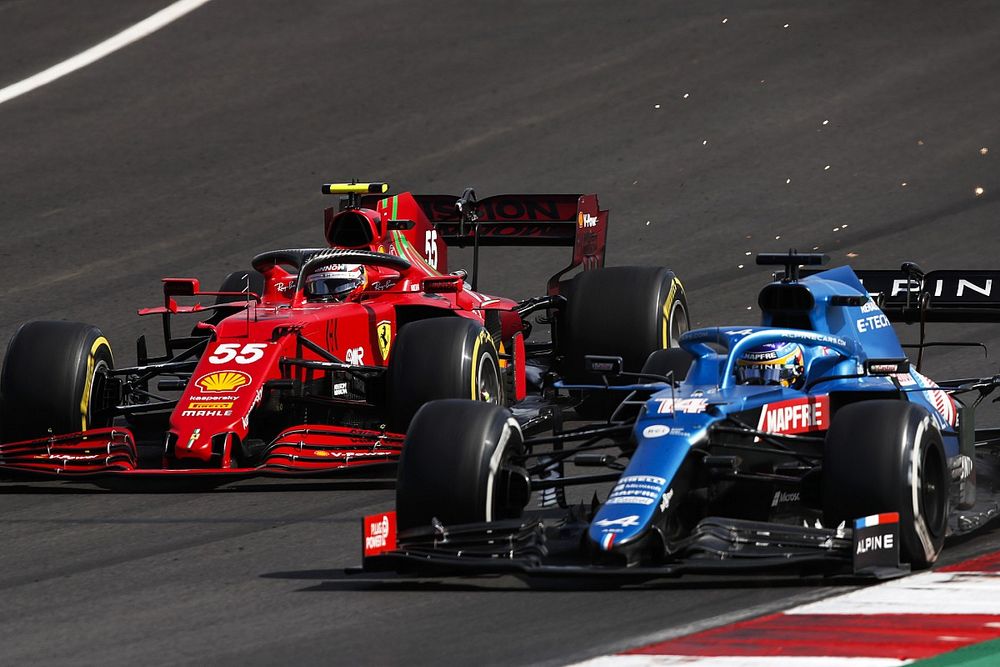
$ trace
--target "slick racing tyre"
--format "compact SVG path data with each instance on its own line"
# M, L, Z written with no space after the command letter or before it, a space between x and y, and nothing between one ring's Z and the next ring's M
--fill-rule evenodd
M679 382L685 379L693 361L693 356L685 350L680 348L671 348L653 351L646 360L642 368L641 373L668 377L672 376L675 382ZM646 378L639 378L644 381L651 381Z
M406 437L398 469L396 504L400 529L428 526L434 518L448 525L517 518L530 498L530 486L527 475L517 457L524 452L522 436L519 426L506 408L481 402L451 399L431 402L422 407L415 416Z
M653 351L676 346L681 335L689 329L688 307L683 286L672 272L662 267L612 267L581 272L573 279L566 291L568 301L559 333L563 359L560 369L566 381L577 383L593 383L598 379L584 371L584 358L588 355L621 356L625 372L638 372ZM625 396L620 391L589 395L576 409L584 418L606 419ZM632 382L622 378L618 383Z
M50 434L63 434L110 425L113 415L110 409L114 407L106 397L105 391L107 371L113 368L112 350L108 341L97 327L81 323L61 321L32 321L22 325L13 336L8 346L0 375L0 389L4 397L3 414L4 436L7 441L43 437Z
M898 512L900 524L900 557L917 569L926 568L935 562L942 548L947 529L949 473L940 434L926 410L914 404L898 400L870 400L847 405L837 412L826 437L822 474L822 488L825 523L829 526L879 513Z
M427 401L449 398L462 398L503 405L504 399L498 353L492 337L481 325L464 317L440 317L408 323L401 330L392 345L387 376L387 401L389 425L398 432L404 432L418 409Z
M218 290L220 292L244 292L247 288L249 282L249 291L259 296L263 294L265 287L265 278L260 272L253 269L236 271L227 275ZM215 303L218 304L245 300L241 296L233 294L234 295L220 295L216 297Z
M254 269L230 272L224 279L217 291L222 292L244 292L249 288L250 292L262 297L265 287L265 279L262 273ZM224 319L232 314L230 310L225 309L216 311L203 322L212 325L217 325ZM240 294L230 294L215 296L215 305L220 304L245 301L245 297ZM192 329L191 336L196 337L208 337L212 335L212 330L196 326Z
M647 374L651 376L672 377L675 384L684 380L693 361L692 355L682 348L670 348L653 351L646 360L641 370L641 374ZM640 405L631 404L619 404L608 417L617 421L623 421L636 418L639 413ZM634 378L635 382L649 383L658 381L653 377L646 377ZM624 401L626 396L620 392L608 403ZM583 408L585 412L588 406L593 409L593 403ZM576 409L580 413L580 406Z

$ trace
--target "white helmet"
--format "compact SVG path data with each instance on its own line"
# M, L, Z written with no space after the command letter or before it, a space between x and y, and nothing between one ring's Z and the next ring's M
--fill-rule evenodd
M311 300L340 301L352 294L363 290L367 284L367 273L364 266L355 264L329 264L319 268L306 278L305 291L307 298Z

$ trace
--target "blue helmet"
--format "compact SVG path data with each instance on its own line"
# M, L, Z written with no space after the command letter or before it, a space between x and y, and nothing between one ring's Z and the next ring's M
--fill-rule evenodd
M738 384L750 385L778 385L786 387L798 387L804 375L804 358L801 346L795 343L767 343L747 351L737 362L735 371Z

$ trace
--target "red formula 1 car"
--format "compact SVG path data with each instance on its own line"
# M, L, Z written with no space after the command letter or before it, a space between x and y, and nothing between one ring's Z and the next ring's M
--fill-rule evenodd
M324 193L346 195L339 208L325 211L326 248L273 250L253 257L251 270L231 273L218 291L202 291L196 278L164 278L164 305L140 310L139 315L161 317L166 354L150 357L145 337L138 338L136 366L116 368L109 342L95 326L58 320L24 323L10 341L3 366L0 470L16 475L85 476L100 481L186 475L211 482L263 474L320 474L396 462L409 420L426 401L441 398L467 398L517 406L546 418L543 397L556 379L582 372L585 354L616 354L638 368L651 350L671 345L689 325L683 288L671 272L659 267L603 267L608 212L599 209L596 195L502 195L477 201L471 189L461 197L411 194L384 196L385 183L324 185ZM549 281L546 295L518 302L477 292L475 283L480 245L572 245L573 261ZM474 272L447 271L447 248L452 245L474 247ZM530 342L533 312L551 327L551 341ZM200 318L186 336L174 335L179 314ZM582 412L598 413L608 407L596 402L579 406ZM569 281L560 278L577 266L585 270ZM197 303L199 297L215 297L211 305Z

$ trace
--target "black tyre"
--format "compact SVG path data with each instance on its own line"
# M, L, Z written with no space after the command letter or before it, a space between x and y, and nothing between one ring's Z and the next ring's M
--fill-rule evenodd
M676 346L681 334L689 329L688 307L683 286L672 272L662 267L612 267L585 271L576 276L566 290L568 302L560 332L560 346L563 352L563 359L560 369L564 378L571 382L588 383L597 379L584 371L584 356L589 355L622 356L624 371L638 372L653 351ZM607 419L624 397L619 391L590 394L577 407L577 412L586 419Z
M666 377L673 377L675 383L684 380L693 361L693 357L687 351L680 348L671 348L653 351L647 359L640 371L644 374ZM608 414L608 418L612 418L616 421L624 421L636 418L639 413L639 405L632 404L626 405L620 405L625 399L625 394L619 392L613 395L597 395L587 398L582 405L576 408L578 413L589 414L598 414L600 418L604 418L595 407L595 399L604 401L611 410ZM650 377L634 378L636 382L656 382L654 378ZM607 409L604 405L600 405L600 410Z
M253 269L247 270L235 271L227 275L218 290L221 292L244 292L247 288L249 281L249 291L261 296L265 288L265 279L262 273ZM238 295L221 295L216 297L215 304L226 303L236 301L241 301L245 299Z
M658 267L613 267L582 272L577 275L570 286L561 343L564 352L563 373L568 378L578 378L584 375L583 360L586 355L612 355L623 357L624 370L637 372L652 351L676 346L676 341L689 327L686 297L682 285L670 270Z
M408 431L399 463L396 497L399 529L427 526L434 517L447 525L515 518L520 515L531 495L527 476L516 457L523 452L522 432L508 409L487 403L453 399L430 402L417 412Z
M692 355L680 347L653 351L648 357L642 368L642 372L667 377L671 375L676 383L685 379L693 360Z
M940 435L928 412L918 405L898 400L871 400L846 405L836 413L827 435L824 453L822 490L825 521L830 525L878 513L898 512L900 519L900 556L915 568L925 568L935 562L942 548L947 529L949 482L950 477Z
M416 412L428 401L449 398L462 398L503 405L504 400L498 354L493 339L485 329L477 323L463 317L441 317L413 322L403 327L392 344L387 379L387 403L389 424L395 431L404 432Z
M13 336L8 346L0 379L0 390L3 394L3 409L4 437L7 441L69 433L109 425L113 416L105 390L106 371L113 368L113 354L109 343L98 327L81 323L60 321L33 321L22 325Z

